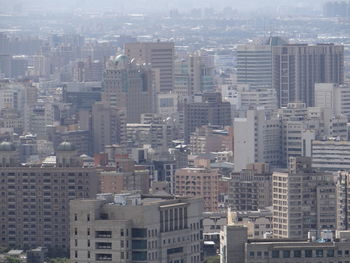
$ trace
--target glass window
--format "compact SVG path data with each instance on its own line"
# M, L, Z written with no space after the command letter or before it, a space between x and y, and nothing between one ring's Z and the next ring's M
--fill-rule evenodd
M305 257L307 258L311 258L312 256L312 250L305 250Z
M323 257L323 250L321 249L316 249L316 257Z
M274 250L273 252L272 250L272 258L279 258L279 251L278 250Z
M283 250L283 258L290 258L290 251L288 250Z
M300 258L301 256L301 250L294 250L294 257L296 258Z

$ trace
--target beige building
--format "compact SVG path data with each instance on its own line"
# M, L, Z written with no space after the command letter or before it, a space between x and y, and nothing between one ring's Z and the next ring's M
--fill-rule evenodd
M310 232L310 239L275 239L271 240L257 239L248 239L247 234L247 227L227 226L221 233L221 244L220 263L284 263L344 263L349 262L350 235L349 231L337 231L336 236L330 231L323 231L318 233Z
M208 212L213 212L218 210L218 192L219 174L217 169L213 169L209 168L208 160L205 160L205 163L200 164L196 163L194 168L184 168L176 170L175 175L175 194L183 196L191 196L202 197L204 201L204 210ZM198 160L194 161L198 163Z
M335 179L333 174L318 172L312 169L311 164L311 158L301 157L290 159L288 171L275 171L272 178L273 186L272 196L273 204L273 236L277 238L306 238L309 231L327 229L336 230L336 219L337 205Z
M155 93L152 84L152 73L150 67L137 65L135 60L130 60L126 55L119 55L108 63L104 74L103 85L102 101L106 103L110 106L125 110L126 114L126 119L128 123L139 123L141 119L141 114L146 113L151 113L155 112Z
M109 106L102 102L98 102L93 105L92 110L92 129L93 145L93 149L94 153L98 153L103 152L106 145L120 144L124 144L126 141L126 118L125 111L115 107Z
M270 238L272 235L272 206L264 209L259 209L256 211L231 211L229 208L227 215L227 225L242 226L246 227L248 232L248 238L252 239L257 239Z
M184 262L204 262L201 256L202 250L202 217L203 209L202 200L197 198L178 198L167 196L142 196L135 194L114 195L108 194L101 195L94 200L73 200L70 204L71 243L70 247L71 261L81 263L108 261L113 262Z
M0 176L1 180L0 193L0 225L1 229L0 242L0 247L5 247L26 249L35 248L39 246L46 247L53 251L60 251L67 252L69 248L69 209L68 211L69 200L80 198L89 198L97 194L99 184L95 169L91 168L82 168L80 161L76 154L74 146L69 143L65 142L58 146L56 156L53 161L35 165L21 166L18 161L18 155L13 145L7 142L0 143Z
M172 42L140 42L136 43L126 43L124 47L124 51L127 56L131 59L136 59L136 63L150 65L154 72L157 92L167 92L173 90L174 82L174 56L175 58L174 43Z
M269 169L269 165L264 163L255 163L253 164L248 164L247 167L240 172L231 173L229 197L228 202L229 207L234 211L249 211L256 210L267 207L272 205L272 174Z

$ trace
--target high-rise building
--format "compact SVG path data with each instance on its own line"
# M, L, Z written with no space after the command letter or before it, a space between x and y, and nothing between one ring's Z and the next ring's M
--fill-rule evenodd
M208 212L213 212L218 210L218 194L219 173L217 169L211 169L208 164L202 165L197 165L193 168L184 168L176 170L175 175L175 195L190 196L199 197L203 198L204 202L204 210Z
M252 164L248 164L246 168L239 172L231 173L230 178L229 194L228 203L229 207L234 211L256 211L272 205L272 174L269 170L269 166L264 163L256 163Z
M152 73L150 68L137 65L135 60L130 61L128 57L124 55L119 55L114 60L110 61L104 74L103 83L102 101L106 103L110 106L126 110L126 118L128 123L139 123L141 118L141 114L146 113L151 113L155 112L155 95L152 84Z
M239 45L236 50L237 62L237 83L244 84L250 84L253 88L257 87L267 89L272 88L272 46L286 44L288 43L279 37L270 37L265 41L261 41L258 43L251 43L243 45Z
M108 106L102 102L98 102L93 105L92 110L92 127L93 149L94 153L98 153L103 152L106 145L119 144L125 144L126 140L126 120L125 111L112 106Z
M337 207L336 188L334 175L315 171L311 166L311 158L304 157L290 158L288 171L277 171L273 173L272 181L273 185L272 197L273 203L273 236L277 238L307 238L308 232L312 230L335 230L337 223Z
M150 65L152 69L158 72L159 78L156 84L156 88L157 92L167 92L173 90L174 80L174 59L175 55L174 50L174 42L137 42L135 43L126 43L124 47L124 51L127 56L131 59L135 59L137 63L142 64Z
M287 45L277 46L272 47L272 86L277 92L279 107L284 107L290 102L304 102L308 106L315 106L315 83L333 83L342 84L344 81L344 47L339 45L329 44L319 44L315 45L299 44L291 44Z
M71 243L70 247L71 261L82 263L106 261L131 263L136 262L203 262L202 252L203 214L203 207L202 200L197 198L181 198L169 196L159 196L132 194L122 194L118 195L106 194L99 194L96 200L75 200L70 203L70 217L71 233L70 237Z
M40 246L45 247L57 252L61 251L67 253L69 246L69 200L80 198L91 198L97 194L99 186L98 179L95 169L91 168L82 168L80 160L73 145L67 142L61 143L56 150L56 161L44 161L41 165L23 166L19 165L18 153L13 145L9 142L4 142L0 144L0 175L1 179L0 196L0 223L1 229L0 242L0 246L4 247L28 249Z
M195 96L194 101L185 103L184 108L184 120L185 142L189 143L191 133L194 132L196 128L205 125L209 125L227 126L231 125L231 107L229 102L223 102L222 98L220 93L205 93L199 96Z
M341 114L345 115L349 120L350 116L350 83L346 83L341 85L330 83L315 83L315 107L328 108L332 110L333 114L337 115L341 115Z
M269 164L273 166L279 166L281 155L281 142L280 138L281 130L281 125L279 119L273 116L266 110L248 110L246 118L235 118L234 123L234 155L235 171L238 172L245 168L247 164L259 162Z

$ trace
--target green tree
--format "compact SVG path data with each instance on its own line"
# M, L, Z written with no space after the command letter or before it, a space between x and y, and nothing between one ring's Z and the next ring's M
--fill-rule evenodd
M220 257L218 256L212 256L214 257L210 257L204 261L206 262L204 263L219 263L220 261Z
M6 256L5 261L7 263L20 263L22 262L18 257L12 256Z

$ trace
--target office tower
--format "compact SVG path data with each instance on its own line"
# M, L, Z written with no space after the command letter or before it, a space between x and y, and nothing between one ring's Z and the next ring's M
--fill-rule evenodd
M329 108L306 107L304 103L289 103L286 107L278 110L278 114L281 121L282 133L281 137L282 143L281 165L286 166L290 156L291 157L304 156L311 157L312 153L312 140L324 140L324 138L333 137L338 138L345 141L348 136L347 131L347 118L343 115L334 115Z
M287 44L287 42L282 39L278 37L270 37L265 41L260 41L260 43L253 43L242 45L238 45L236 52L237 62L237 83L242 84L250 84L254 88L258 87L266 89L272 88L272 46Z
M199 96L195 96L194 101L185 103L184 108L184 121L185 139L185 143L189 143L191 133L195 131L196 128L201 126L210 124L211 125L226 126L231 125L231 107L229 102L223 102L220 93L205 93Z
M137 42L135 43L126 43L124 47L124 51L126 55L131 59L136 59L136 63L150 65L153 70L155 71L158 76L158 80L156 82L156 92L168 92L173 90L174 80L174 42L141 42L143 43Z
M195 198L186 198L132 194L128 193L119 195L103 194L98 195L96 200L75 200L70 203L71 244L70 248L71 260L78 263L107 261L116 262L195 262L202 263L202 235L203 227L202 223L203 213L202 200Z
M188 84L186 91L187 95L191 95L202 92L212 92L215 90L214 79L214 65L213 56L208 55L203 52L199 52L187 56L186 58L175 62L175 72L176 88L174 91L180 94L185 93L181 91L181 87L186 88L185 84Z
M234 155L235 171L238 172L245 168L247 164L259 162L269 164L273 166L279 166L281 155L281 139L280 141L281 125L279 119L273 116L266 110L248 110L246 118L234 118Z
M125 111L112 106L107 105L102 102L98 102L93 105L92 110L92 128L93 148L93 152L96 153L104 152L104 148L106 145L119 144L125 144L126 140L126 120Z
M335 180L334 175L315 171L311 166L311 158L304 157L290 158L288 171L277 171L273 173L272 181L273 185L273 236L277 238L306 238L309 231L314 230L318 231L324 229L335 230L337 223L337 204Z
M271 88L260 88L262 87L255 88L248 84L240 84L236 85L221 85L221 92L224 100L230 102L232 107L233 112L238 111L244 112L250 109L258 109L258 108L262 109L273 110L277 109L277 96L276 91Z
M229 189L228 206L234 211L254 211L265 208L272 205L272 174L269 169L268 165L264 163L256 163L252 164L248 164L246 168L239 172L234 172L230 174Z
M349 160L350 152L350 142L343 140L338 140L336 138L325 140L322 141L320 140L314 140L312 143L312 167L325 171L338 171L342 170L346 171L350 170L350 158Z
M350 116L350 83L346 83L341 85L330 83L315 83L315 107L328 108L332 110L333 114L337 115L341 115L341 114L345 115L349 120Z
M209 161L204 159L202 161L199 157L195 162L195 168L187 168L177 169L175 173L175 193L173 194L184 196L190 196L199 197L203 198L204 202L204 210L208 212L214 212L218 210L218 194L219 173L217 169L211 169Z
M272 67L271 54L271 46L267 45L260 45L249 44L245 45L239 45L237 48L237 82L243 84L249 84L253 86L257 85L262 87L271 88L271 78L272 76L271 71Z
M91 168L82 168L79 157L77 155L74 146L66 142L61 143L56 150L56 160L51 158L37 165L29 166L21 166L18 157L18 153L13 145L9 142L4 142L0 144L0 170L2 185L0 189L0 223L1 227L0 246L19 249L28 249L40 246L48 248L54 253L62 252L67 253L69 248L69 200L80 198L90 198L96 194L98 190L98 180L95 170Z
M124 55L119 55L114 60L110 61L104 74L103 83L102 101L113 107L117 107L126 111L127 121L129 123L139 123L140 121L141 114L146 113L151 113L155 112L155 101L154 97L155 95L152 84L152 74L150 68L137 65L135 60L130 61L129 58Z
M314 45L298 44L285 45L272 47L272 86L277 92L279 107L285 107L290 102L302 102L309 106L315 106L315 83L331 83L342 84L344 81L344 47L339 45L329 44L320 44Z

